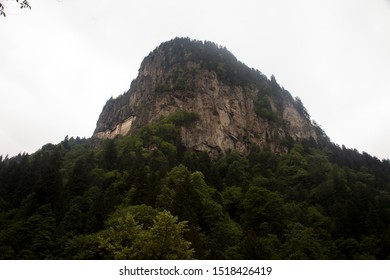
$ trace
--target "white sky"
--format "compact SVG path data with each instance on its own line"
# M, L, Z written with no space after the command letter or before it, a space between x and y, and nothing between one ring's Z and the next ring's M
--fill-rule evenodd
M12 156L24 151L31 153L47 143L58 143L67 135L71 136L90 137L103 106L109 98L127 91L144 57L158 45L177 36L211 41L227 47L236 57L250 67L258 69L269 77L274 74L278 83L293 95L300 97L312 118L321 125L333 142L370 153L380 158L390 158L390 25L390 0L262 0L218 1L206 0L188 1L184 0L164 1L138 0L29 0L33 10L20 10L13 1L5 1L7 18L0 18L0 154Z

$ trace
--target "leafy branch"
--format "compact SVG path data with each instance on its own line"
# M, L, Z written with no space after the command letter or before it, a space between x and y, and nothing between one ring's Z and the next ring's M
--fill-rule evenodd
M27 0L15 0L20 6L21 9L29 8L31 11L31 7ZM4 4L2 2L4 1L1 1L0 4L0 16L2 16L6 17L6 12L4 11L5 9Z

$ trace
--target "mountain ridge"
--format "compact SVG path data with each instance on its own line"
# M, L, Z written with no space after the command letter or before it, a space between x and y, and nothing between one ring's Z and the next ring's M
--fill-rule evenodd
M182 128L182 140L185 146L190 149L209 153L215 158L229 150L236 150L243 154L248 154L251 145L269 148L276 152L286 151L286 146L280 143L289 138L296 139L318 139L318 127L311 123L310 117L299 98L294 99L289 92L278 85L273 75L270 80L259 71L245 65L225 48L208 41L203 42L186 38L176 38L160 45L143 60L137 77L132 82L129 90L115 99L108 100L99 117L93 137L102 139L115 137L119 135L131 135L138 129L152 122L165 117L178 110L200 113L200 118L192 127Z

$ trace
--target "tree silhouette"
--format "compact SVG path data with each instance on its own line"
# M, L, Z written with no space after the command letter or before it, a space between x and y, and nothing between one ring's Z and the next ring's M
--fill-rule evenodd
M21 10L22 9L28 8L31 9L31 7L27 0L15 0L20 6ZM5 1L0 1L0 16L2 16L6 17L5 7L3 3Z

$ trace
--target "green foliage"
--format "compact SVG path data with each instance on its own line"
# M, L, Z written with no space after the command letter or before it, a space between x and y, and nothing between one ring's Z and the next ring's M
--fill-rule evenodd
M246 228L255 229L257 233L263 231L268 232L280 233L285 226L285 218L283 197L277 193L270 191L263 187L251 186L246 193L242 201L243 213L241 216L241 224Z
M295 100L296 107L299 113L305 117L310 120L310 115L308 113L301 100L299 97L296 97Z
M121 209L120 207L107 222L108 228L99 232L90 235L78 236L71 240L67 250L72 256L82 259L147 259L191 259L194 250L190 248L191 243L184 239L183 233L187 231L187 227L186 222L178 222L178 218L173 216L167 211L152 214L154 215L153 223L149 227L139 223L127 208Z
M178 218L173 216L167 211L163 211L158 214L152 227L147 231L144 234L142 242L143 258L148 259L166 259L170 260L177 259L190 259L195 251L189 247L192 244L184 239L183 235L187 230L187 221L178 222Z
M0 158L0 259L267 259L386 259L390 257L390 163L327 142L292 142L288 153L278 155L254 146L247 157L233 151L212 162L207 154L185 150L180 141L180 127L190 125L198 119L196 114L179 112L139 130L134 136L105 141L66 138L58 145L48 144L32 155L19 155L13 158Z
M248 96L254 101L254 109L256 114L260 117L282 126L286 125L282 114L283 110L282 99L289 95L280 88L279 85L273 87L267 84L258 94Z
M198 113L194 112L190 112L182 111L179 110L170 115L165 119L164 118L163 123L167 124L171 123L176 126L186 126L190 125L194 122L200 119Z
M324 248L321 244L321 242L313 229L305 227L299 223L296 223L289 226L288 231L285 236L286 242L282 246L281 258L286 259L327 259L323 252Z
M241 62L231 53L224 47L208 41L202 41L192 40L188 38L175 38L173 40L163 43L156 49L164 50L165 64L165 69L172 69L176 66L179 66L175 78L175 88L171 88L167 85L163 85L159 90L161 92L166 90L187 89L192 88L188 83L191 79L192 71L188 71L187 63L190 61L199 64L203 68L216 72L220 80L227 85L239 85L262 84L267 78L258 71L250 68ZM152 59L155 52L152 52L146 59Z

